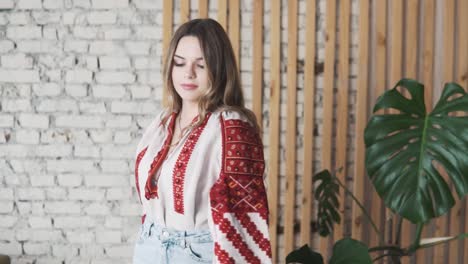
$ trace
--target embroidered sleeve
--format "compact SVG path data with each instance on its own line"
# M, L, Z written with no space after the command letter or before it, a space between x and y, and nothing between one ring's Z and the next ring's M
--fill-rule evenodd
M210 191L210 199L213 224L212 228L214 241L215 263L271 263L271 247L268 232L268 211L267 196L263 181L264 166L263 146L259 135L249 123L238 119L222 119L221 123L223 134L223 164L220 177Z

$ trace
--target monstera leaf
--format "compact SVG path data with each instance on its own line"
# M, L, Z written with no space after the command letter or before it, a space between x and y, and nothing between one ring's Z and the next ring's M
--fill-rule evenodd
M332 264L372 264L371 258L368 252L368 247L361 242L350 238L345 238L340 240L334 245L333 250L332 256L329 263Z
M294 263L313 264L322 264L324 263L323 258L319 253L315 252L306 244L300 248L293 251L287 255L286 259L286 263Z
M384 109L396 109L399 113L391 114L376 114L371 118L365 131L366 157L366 166L368 174L376 190L387 206L403 217L415 223L422 223L447 212L454 204L454 199L449 184L443 174L447 175L458 195L461 199L468 191L468 119L466 115L468 111L468 96L461 86L454 83L446 84L439 101L431 113L427 114L424 102L424 86L415 80L403 79L396 84L395 88L386 92L379 98L373 112ZM398 86L406 88L409 93L407 98L396 89Z
M318 181L318 185L315 192L315 197L318 202L318 214L317 221L319 234L322 236L327 236L332 232L334 223L339 223L341 219L339 212L339 202L338 198L339 194L339 186L328 170L324 170L314 175L313 180L314 184Z

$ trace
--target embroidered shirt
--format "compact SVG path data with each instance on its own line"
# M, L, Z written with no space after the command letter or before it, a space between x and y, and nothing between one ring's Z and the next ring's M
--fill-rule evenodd
M267 224L268 213L267 196L263 181L264 166L263 145L257 132L244 116L236 112L210 112L201 125L189 131L176 146L170 148L176 113L170 114L164 126L162 120L164 113L160 114L146 129L137 148L135 169L136 185L143 210L143 218L148 217L160 225L178 230L210 230L214 240L214 263L271 263L271 251Z

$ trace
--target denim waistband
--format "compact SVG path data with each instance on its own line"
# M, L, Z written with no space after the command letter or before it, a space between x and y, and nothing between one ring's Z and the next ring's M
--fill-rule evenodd
M175 230L170 228L164 227L147 219L142 225L141 235L144 237L157 237L162 243L167 242L179 242L195 243L212 242L211 234L209 230L188 230L183 231Z

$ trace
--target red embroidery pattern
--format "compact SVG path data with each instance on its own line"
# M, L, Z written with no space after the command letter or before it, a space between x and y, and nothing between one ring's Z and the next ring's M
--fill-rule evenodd
M141 218L141 223L143 224L146 218L146 214L144 214Z
M235 227L231 225L231 223L220 214L214 214L213 217L214 223L219 226L222 233L226 234L226 237L245 259L247 261L243 263L261 263L260 260L254 253L247 245L243 240L242 236L238 232Z
M137 156L135 164L135 181L136 187L140 201L141 203L140 189L139 184L139 180L138 171L139 165L142 159L146 152L148 147L147 147L143 149Z
M178 113L172 113L170 122L168 126L168 134L165 140L162 148L157 154L154 158L149 170L147 180L145 186L145 197L147 200L155 198L158 198L157 179L155 176L156 173L159 169L167 154L169 150L170 143L172 139L175 122L175 118Z
M229 255L225 250L221 249L220 245L216 242L215 241L214 250L215 254L217 257L219 262L225 264L235 264L235 262Z
M201 125L197 127L191 132L182 149L175 164L173 171L173 193L174 207L176 212L180 214L184 214L184 187L185 175L188 163L194 148L197 142L207 123L211 113L207 113L205 119Z
M255 243L259 245L260 249L266 253L270 258L272 257L270 241L266 238L264 236L260 230L258 230L257 225L252 221L248 215L236 213L235 215L237 219L241 224L247 231L253 239Z

